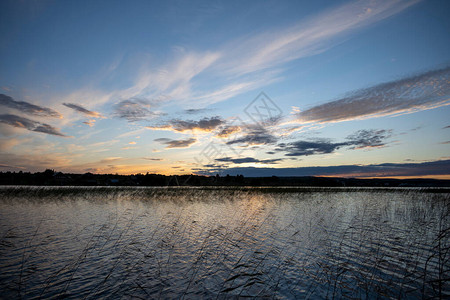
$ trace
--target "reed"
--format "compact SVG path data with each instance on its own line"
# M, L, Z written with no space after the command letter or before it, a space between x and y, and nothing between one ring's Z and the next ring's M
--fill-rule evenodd
M21 237L19 225L1 220L0 267L0 292L7 298L74 298L93 299L107 297L160 298L177 298L190 299L199 297L221 299L232 297L302 298L317 297L330 299L355 297L360 298L445 298L450 296L450 196L445 193L430 193L415 189L386 191L369 189L311 190L288 189L214 188L75 188L21 188L9 187L0 189L2 212L27 210L27 217L32 216L37 220ZM56 223L44 215L38 216L32 209L60 213ZM60 217L66 217L76 228L71 227ZM54 224L60 224L65 230L58 231ZM69 215L78 214L80 219Z

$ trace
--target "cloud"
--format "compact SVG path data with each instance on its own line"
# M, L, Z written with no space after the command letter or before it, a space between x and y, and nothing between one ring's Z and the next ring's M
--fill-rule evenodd
M161 113L155 112L150 110L151 106L155 103L152 101L141 99L127 99L129 100L124 100L118 103L115 107L115 111L114 113L116 117L126 119L130 122L144 120L150 117L153 117L161 115Z
M394 81L355 91L340 99L315 106L306 110L296 114L297 121L301 123L323 123L365 119L392 115L396 115L430 109L450 104L450 67L442 69L430 71L419 75Z
M109 163L119 161L124 159L121 157L107 157L102 159L98 162L101 164L105 163Z
M26 118L14 115L8 114L4 114L0 116L0 122L14 127L20 128L24 128L31 131L40 132L44 133L64 137L68 137L62 133L56 128L50 125L31 120Z
M76 111L84 114L91 117L98 118L103 118L103 117L100 113L93 111L88 110L80 105L75 104L71 103L63 103L63 105L70 108L75 110Z
M20 144L22 142L18 139L10 138L6 139L0 139L0 151L4 151L9 150L15 146Z
M183 140L174 140L166 138L159 138L154 140L163 144L167 145L166 148L186 148L190 146L196 142L198 140L194 138L191 138Z
M198 121L188 120L185 121L176 119L168 121L168 124L153 127L151 126L146 127L149 129L156 130L167 130L179 132L192 131L210 132L214 130L225 122L223 119L218 116L208 118L204 118Z
M0 164L0 168L13 169L24 169L23 167L19 167L5 164Z
M215 133L215 137L223 140L221 141L228 145L237 145L240 147L246 147L260 145L268 145L275 144L281 136L278 124L281 119L278 117L267 120L264 127L254 123L252 124L247 124L238 118L233 120L228 124L219 128L219 130ZM237 121L237 125L233 124Z
M417 126L411 129L410 131L412 132L417 131L425 127L422 125L418 125L420 126Z
M224 158L215 159L216 161L223 162L228 162L236 164L251 163L271 164L275 164L283 159L264 159L262 160L251 157L239 158L224 157Z
M18 127L13 127L11 126L0 122L0 136L3 136L10 137L21 133L21 129L17 128Z
M3 153L0 157L0 165L10 166L15 169L25 169L30 172L43 171L48 168L55 169L60 169L65 167L71 163L71 158L66 157L68 156L60 153L47 153L43 151L38 153L31 151L27 154L7 153Z
M135 130L129 131L128 131L117 136L117 138L122 138L127 137L134 136L134 138L139 138L138 135L142 133L147 129L144 128L140 128Z
M277 142L277 137L272 134L266 129L262 127L258 126L247 126L244 128L240 128L245 130L245 134L239 137L233 138L226 142L227 145L242 144L247 146L252 145L262 145L273 144Z
M52 135L62 136L63 137L67 137L67 136L63 134L56 128L50 125L42 123L40 123L33 129L31 130L33 131L40 132Z
M185 109L183 112L186 114L197 114L206 112L211 110L212 109L203 108L201 109Z
M304 156L326 154L332 153L343 147L349 147L349 149L359 149L378 148L386 146L386 140L392 136L392 130L378 130L372 129L370 130L360 130L348 136L344 142L332 142L326 139L319 139L311 141L304 141L302 140L290 143L281 143L276 146L275 151L287 152L285 156Z
M277 146L279 147L274 150L288 152L284 155L289 156L305 156L321 154L326 154L331 153L343 146L347 146L349 144L345 142L343 143L334 143L327 141L298 141L286 144L282 143Z
M161 158L154 158L146 157L142 157L142 159L152 161L162 161L165 159Z
M36 116L45 117L49 117L62 118L61 114L54 110L49 108L43 107L26 102L22 101L16 101L11 97L4 94L0 94L0 105L20 111L20 112Z
M241 127L239 126L231 126L230 125L223 127L216 135L216 137L223 138L227 138L231 135L237 133L241 131Z
M435 161L416 163L389 163L366 165L350 165L328 166L296 167L298 168L267 168L245 167L235 167L231 168L223 167L215 169L205 170L196 173L205 175L218 174L223 175L228 174L233 175L242 174L248 177L292 176L325 176L348 177L357 177L361 178L368 177L403 177L410 176L414 177L429 176L434 176L438 177L444 175L450 175L450 160L439 160Z
M350 148L353 149L376 148L380 148L386 146L385 140L392 136L392 130L377 130L371 129L373 130L360 130L348 136L347 138L350 144L354 146Z
M81 123L88 125L89 127L93 127L94 126L96 121L95 119L90 119L92 120L85 121Z

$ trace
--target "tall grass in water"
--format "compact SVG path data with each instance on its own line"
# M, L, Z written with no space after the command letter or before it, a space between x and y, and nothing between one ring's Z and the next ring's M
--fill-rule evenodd
M279 189L161 188L157 189L135 188L9 188L1 190L0 247L0 291L5 298L95 298L103 297L126 298L209 298L248 297L301 298L311 297L332 298L444 298L450 296L449 277L449 255L450 199L447 193L425 193L419 190L385 189Z

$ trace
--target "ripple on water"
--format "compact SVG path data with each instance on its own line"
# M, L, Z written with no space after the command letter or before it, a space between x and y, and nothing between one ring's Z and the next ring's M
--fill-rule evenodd
M280 298L304 297L408 298L450 296L448 259L450 216L449 212L450 202L448 194L423 193L419 190L386 190L379 192L372 190L331 191L321 190L305 193L300 190L224 189L66 188L31 188L0 189L0 290L3 298L115 298L126 297L157 298L227 298L231 296L264 296Z

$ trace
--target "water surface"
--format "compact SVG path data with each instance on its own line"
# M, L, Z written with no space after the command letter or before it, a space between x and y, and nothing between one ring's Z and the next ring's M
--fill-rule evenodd
M1 187L0 193L0 294L3 299L29 298L144 298L193 298L265 297L285 299L292 298L441 298L450 296L450 238L450 198L447 192L433 193L415 189L393 189L217 188L145 188Z

